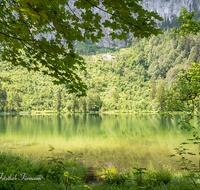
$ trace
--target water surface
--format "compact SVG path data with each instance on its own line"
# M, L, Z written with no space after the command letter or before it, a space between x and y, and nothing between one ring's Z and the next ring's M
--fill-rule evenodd
M49 144L55 147L55 152L60 155L69 156L66 152L68 150L78 153L84 153L84 158L80 160L82 162L87 165L103 167L115 166L119 171L134 167L147 167L150 162L154 165L169 165L176 169L177 167L176 158L168 158L167 155L174 153L174 148L191 136L191 134L186 131L181 131L177 125L177 123L181 116L177 114L172 121L170 118L164 118L156 114L150 114L120 115L76 114L78 115L54 116L0 116L0 126L1 148L2 150L10 150L13 152L18 152L36 158L42 156L44 157L48 155Z

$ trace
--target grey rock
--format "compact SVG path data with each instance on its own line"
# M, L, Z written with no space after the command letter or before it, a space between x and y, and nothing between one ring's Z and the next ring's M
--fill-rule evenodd
M144 0L140 2L139 2L145 10L157 12L164 20L169 20L170 22L176 17L180 16L179 12L182 6L185 6L186 8L189 12L194 11L194 6L198 10L200 10L200 1L198 0ZM126 41L124 40L117 40L119 39L112 40L110 36L109 37L110 30L106 28L103 28L103 30L105 35L106 36L99 40L99 42L95 44L102 47L107 47L111 48L118 47L126 47ZM96 8L92 10L94 13L98 13L102 18L101 20L102 22L106 19L110 19L110 15ZM75 0L69 0L69 4L77 14L80 14L80 11L75 9L77 8L73 6ZM161 21L156 20L156 23L162 25ZM130 38L134 35L128 34Z
M139 2L145 10L152 11L153 11L159 14L164 20L168 20L171 22L174 18L180 16L179 12L182 6L185 6L188 11L190 12L196 10L200 10L200 1L198 0L144 0ZM126 40L120 40L118 39L112 40L110 36L108 35L113 31L108 28L105 28L102 26L103 31L105 35L105 37L101 38L98 43L95 44L99 46L104 47L112 48L117 47L126 47ZM69 0L69 7L65 6L66 9L71 10L79 17L80 17L81 13L85 11L86 10L78 10L74 5L75 0ZM104 12L99 9L95 8L93 8L92 12L97 13L102 17L100 22L104 22L105 20L110 18L110 16L108 13ZM51 33L46 34L40 34L34 37L37 39L42 39L40 38L45 37L49 40L55 38L55 33ZM133 34L129 33L131 34L127 34L129 38L133 38ZM163 25L161 21L156 20L157 24ZM74 45L76 45L78 41L74 41ZM84 30L82 30L82 33L84 33ZM103 6L100 7L103 8ZM64 44L64 39L63 42Z

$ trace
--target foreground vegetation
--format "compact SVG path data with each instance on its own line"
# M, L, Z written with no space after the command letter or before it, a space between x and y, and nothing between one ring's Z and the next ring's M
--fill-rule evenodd
M181 190L196 189L200 188L199 174L195 174L190 171L178 172L172 171L169 167L155 168L150 165L148 169L144 168L135 168L119 173L116 171L115 167L105 168L95 168L87 167L77 162L77 159L82 157L82 154L76 155L68 150L67 152L72 159L63 159L59 158L53 153L51 153L51 156L44 158L46 159L35 160L25 157L7 152L3 151L0 155L0 163L1 161L0 169L1 173L0 180L0 189L4 190L33 189L58 189L62 190L69 189L96 189L100 190L109 189L123 190L128 189L154 189ZM54 149L51 145L49 151L54 153Z

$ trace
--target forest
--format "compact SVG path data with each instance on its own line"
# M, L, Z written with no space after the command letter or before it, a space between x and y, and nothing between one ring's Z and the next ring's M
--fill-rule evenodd
M0 106L1 112L18 112L22 111L26 112L37 111L72 112L84 112L97 111L106 112L110 111L119 112L153 112L162 110L166 92L170 90L172 86L176 81L176 77L181 69L187 69L194 62L199 63L200 34L196 35L191 35L185 39L179 36L171 37L172 30L168 27L163 29L163 34L153 35L148 38L137 38L127 39L127 48L107 48L99 47L89 42L84 44L79 42L75 47L75 52L79 54L85 59L87 71L78 71L77 73L88 87L87 96L79 98L75 94L68 94L68 85L54 85L49 76L44 76L41 72L28 71L21 66L14 66L10 63L5 61L0 61L0 76L8 81L1 81L0 88Z

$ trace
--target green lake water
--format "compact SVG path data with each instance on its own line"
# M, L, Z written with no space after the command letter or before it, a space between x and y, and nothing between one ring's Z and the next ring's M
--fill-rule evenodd
M147 167L151 162L154 166L161 165L170 166L175 169L177 169L178 165L176 161L178 157L169 158L167 155L175 153L173 149L186 139L191 137L191 133L179 129L177 123L181 116L176 114L173 121L169 118L164 118L156 114L140 114L130 115L126 114L118 115L78 114L76 115L56 116L0 116L0 139L1 151L9 151L22 154L34 158L45 157L49 155L49 144L55 148L55 153L59 156L68 157L67 150L77 153L84 152L84 157L78 161L87 165L97 167L105 167L115 166L118 171L135 167ZM193 161L197 164L197 159Z

